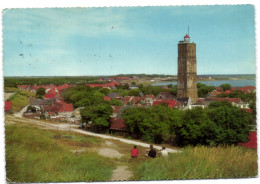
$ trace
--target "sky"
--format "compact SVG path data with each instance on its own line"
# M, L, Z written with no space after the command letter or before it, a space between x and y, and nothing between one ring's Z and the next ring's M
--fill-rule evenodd
M177 46L179 41L183 39L189 28L190 41L196 43L197 59L197 74L255 74L255 38L254 15L254 5L223 5L203 6L122 7L104 8L59 8L5 9L3 13L3 30L4 76L64 76L97 75L136 74L142 73L149 74L164 74L177 75Z

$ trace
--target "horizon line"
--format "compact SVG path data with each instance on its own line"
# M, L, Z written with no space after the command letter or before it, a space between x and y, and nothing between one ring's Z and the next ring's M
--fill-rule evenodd
M129 73L131 74L122 74L106 75L52 75L36 76L2 76L5 77L100 77L115 76L119 76L123 75L121 76L132 75L159 75L174 76L178 76L178 74L144 74L146 73L133 74ZM211 75L212 76L217 75L221 76L222 75L256 75L256 73L246 74L236 73L238 74L197 74L197 76Z

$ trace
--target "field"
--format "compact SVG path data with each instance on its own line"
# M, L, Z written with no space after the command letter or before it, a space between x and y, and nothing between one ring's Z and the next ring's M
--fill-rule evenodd
M109 181L113 175L113 171L119 166L126 166L132 175L127 180L154 180L216 178L234 178L255 177L257 174L257 152L253 149L247 149L240 147L205 147L201 146L195 147L185 147L181 153L170 154L168 158L163 158L149 159L144 156L148 148L138 147L140 153L138 159L130 159L130 151L133 145L127 144L114 140L106 140L99 138L74 133L55 130L43 129L33 124L23 123L18 120L6 124L6 169L8 179L14 182L49 182L104 181ZM122 155L120 158L112 158L104 157L99 154L99 149L107 148L116 151Z
M68 133L61 134L57 131L49 130L48 131L39 129L33 126L24 125L20 124L19 126L15 125L6 125L6 167L7 177L13 182L66 182L89 181L105 181L109 179L115 166L112 160L97 155L91 147L100 145L101 140L91 137L81 136L76 134ZM88 150L80 153L80 149L84 148ZM61 138L57 139L53 138L56 136Z

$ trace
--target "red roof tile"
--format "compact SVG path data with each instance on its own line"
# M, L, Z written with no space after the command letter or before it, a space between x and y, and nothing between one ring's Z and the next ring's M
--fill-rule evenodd
M150 95L145 95L146 98L150 98L155 99L155 96L152 94L148 94Z
M231 90L227 90L223 93L227 94L231 93Z
M172 100L163 99L161 100L157 100L153 102L153 105L168 104L168 107L173 108L174 108L174 107L176 103L176 101Z
M117 77L118 80L129 80L131 78L129 77Z
M247 112L252 113L252 109L242 109Z
M257 132L250 132L249 135L249 141L246 143L238 143L239 146L242 146L248 148L252 148L256 149L257 147Z
M237 103L241 102L241 98L213 98L217 101L224 101Z
M56 96L57 95L53 93L49 93L45 95L45 98L55 98Z
M104 100L106 101L110 101L112 99L108 98L110 97L104 96Z
M12 104L12 102L10 101L5 101L5 111L7 111L11 110Z
M116 114L121 110L122 106L112 106L113 112L114 113Z
M110 128L110 129L119 130L126 130L127 126L126 127L125 120L123 119L111 118L112 125L111 123Z
M221 91L222 91L222 88L220 87L216 87L216 90Z
M57 100L57 102L50 107L49 110L55 112L73 112L74 110L73 106L72 104L68 104L66 103L62 100Z

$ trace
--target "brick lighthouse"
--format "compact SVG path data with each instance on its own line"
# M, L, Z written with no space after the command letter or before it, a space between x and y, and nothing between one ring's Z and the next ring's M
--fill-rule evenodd
M178 48L178 72L177 93L177 97L180 98L186 97L190 97L193 103L197 102L198 97L197 92L197 82L196 51L196 44L194 43L190 43L190 38L188 34L186 34L183 41L179 41Z

